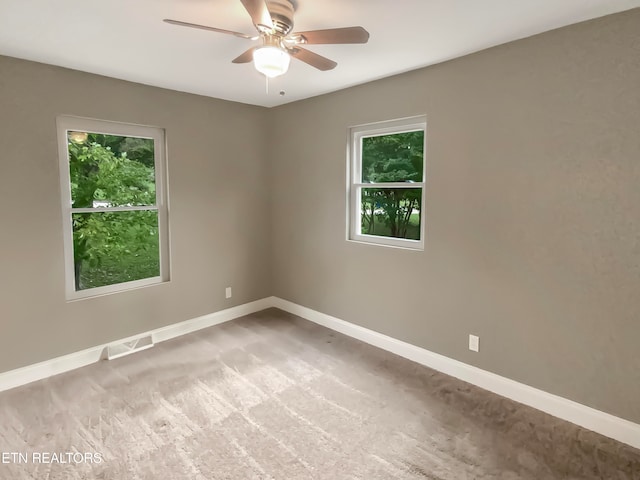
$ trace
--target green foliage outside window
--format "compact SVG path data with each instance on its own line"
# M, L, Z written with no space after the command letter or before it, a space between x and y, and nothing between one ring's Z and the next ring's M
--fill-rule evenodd
M422 188L385 188L381 184L393 182L409 183L423 182L424 148L424 130L404 133L368 137L362 138L362 183L379 184L372 188L361 188L361 228L363 234L420 240L420 214L422 199Z
M72 212L75 279L76 290L116 284L160 275L158 223L158 215L156 209L121 211L100 211L109 207L121 207L156 206L156 194L153 139L149 139L90 133L83 143L68 142L72 209L86 208L92 211Z

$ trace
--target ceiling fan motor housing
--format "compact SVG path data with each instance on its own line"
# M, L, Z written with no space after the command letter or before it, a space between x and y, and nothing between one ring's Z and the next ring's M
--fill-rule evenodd
M295 9L291 1L287 0L269 0L267 3L268 8L273 24L273 28L276 34L283 36L285 36L290 33L293 29L294 24L293 19Z

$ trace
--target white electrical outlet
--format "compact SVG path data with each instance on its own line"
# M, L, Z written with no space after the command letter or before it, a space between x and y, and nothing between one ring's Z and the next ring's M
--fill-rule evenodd
M232 296L232 288L230 287L226 287L225 291L225 295L227 299L231 298Z
M479 352L479 336L469 334L469 350L477 352Z

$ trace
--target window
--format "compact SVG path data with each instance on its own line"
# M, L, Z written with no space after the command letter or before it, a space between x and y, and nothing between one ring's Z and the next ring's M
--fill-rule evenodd
M168 281L168 250L167 209L164 177L165 167L164 131L157 128L62 116L57 119L64 228L64 241L67 299L73 299L104 294Z
M350 131L350 190L349 239L377 244L417 249L424 249L424 230L425 164L424 157L426 138L426 118L422 116L354 127Z

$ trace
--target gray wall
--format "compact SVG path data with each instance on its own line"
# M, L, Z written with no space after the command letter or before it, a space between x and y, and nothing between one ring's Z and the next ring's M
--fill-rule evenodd
M640 422L640 136L640 8L508 44L439 65L273 109L272 154L274 294L297 303L636 422ZM426 250L419 252L346 242L346 143L348 126L426 113L427 117L427 171ZM467 351L468 333L481 336L481 353Z
M265 297L270 294L269 193L264 180L266 173L266 109L179 93L0 56L0 284L0 372L33 363ZM67 114L165 127L168 149L171 250L171 283L74 302L65 302L62 227L56 132L56 115ZM224 286L233 286L233 299L224 299Z

